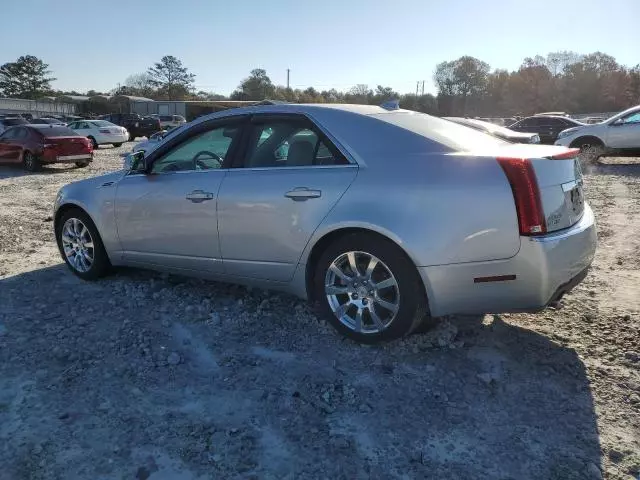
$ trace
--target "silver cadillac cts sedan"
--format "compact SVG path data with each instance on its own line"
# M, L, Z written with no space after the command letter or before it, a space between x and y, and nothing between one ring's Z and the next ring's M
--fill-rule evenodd
M55 204L54 228L61 255L73 273L89 281L105 275L112 266L126 265L286 291L315 302L339 332L359 342L370 343L406 335L435 317L452 314L474 314L540 310L558 299L583 279L597 249L594 215L583 197L581 172L576 150L555 146L512 144L449 121L391 106L282 104L233 109L202 117L146 154L139 152L127 157L124 170L70 184L60 189Z

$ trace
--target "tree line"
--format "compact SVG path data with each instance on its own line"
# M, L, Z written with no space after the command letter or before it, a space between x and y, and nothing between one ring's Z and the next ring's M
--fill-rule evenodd
M575 113L612 112L640 103L640 64L630 68L618 63L614 57L600 52L583 55L565 51L525 58L518 70L491 69L488 63L470 56L440 63L435 67L434 82L437 87L437 95L408 93L402 94L382 85L372 89L367 84L359 84L346 91L290 88L274 84L264 69L253 69L229 96L201 90L196 92L195 78L177 57L166 55L145 71L130 76L109 92L87 91L84 95L115 94L147 97L156 100L258 100L269 99L300 103L340 103L379 104L391 99L398 99L402 108L433 114L467 116L502 116L525 115L543 111L563 111ZM35 99L52 95L82 95L75 91L55 91L50 85L54 78L48 64L35 56L27 55L0 66L0 97Z

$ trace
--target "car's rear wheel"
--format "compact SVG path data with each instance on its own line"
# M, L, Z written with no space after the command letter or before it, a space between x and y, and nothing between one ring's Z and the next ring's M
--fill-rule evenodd
M88 138L91 142L94 150L97 150L99 147L99 145L95 138L91 136L88 137Z
M62 258L73 273L84 280L95 280L107 274L111 265L99 234L94 224L86 213L79 209L73 208L63 213L57 225L56 232L56 238Z
M41 162L39 158L34 154L30 152L24 152L22 162L24 167L27 171L34 172L41 170Z
M373 343L400 337L414 331L427 316L428 308L426 296L422 283L415 266L402 250L390 241L376 235L356 233L336 239L320 256L313 277L314 298L318 301L322 313L341 334L361 343Z
M122 143L116 143L112 144L112 145L117 148L118 147L122 146Z

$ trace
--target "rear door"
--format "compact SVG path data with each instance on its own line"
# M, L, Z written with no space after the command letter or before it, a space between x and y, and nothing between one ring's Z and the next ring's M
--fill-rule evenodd
M607 136L607 143L609 147L624 149L640 149L640 112L634 112L611 124L608 129Z
M349 161L312 122L302 115L265 115L254 116L243 137L243 148L236 163L223 181L218 200L218 216L221 254L223 258L225 273L236 276L286 282L291 279L304 249L315 230L357 176L357 165Z

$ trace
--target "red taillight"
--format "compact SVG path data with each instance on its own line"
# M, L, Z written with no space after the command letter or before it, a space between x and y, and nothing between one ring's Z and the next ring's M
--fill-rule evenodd
M534 235L538 235L546 233L546 223L536 176L530 160L519 158L509 158L499 157L497 160L504 171L511 186L515 202L516 209L518 217L520 234L528 236Z
M562 153L550 156L546 158L548 158L557 160L561 160L572 159L578 156L580 152L580 150L576 148L572 148Z

